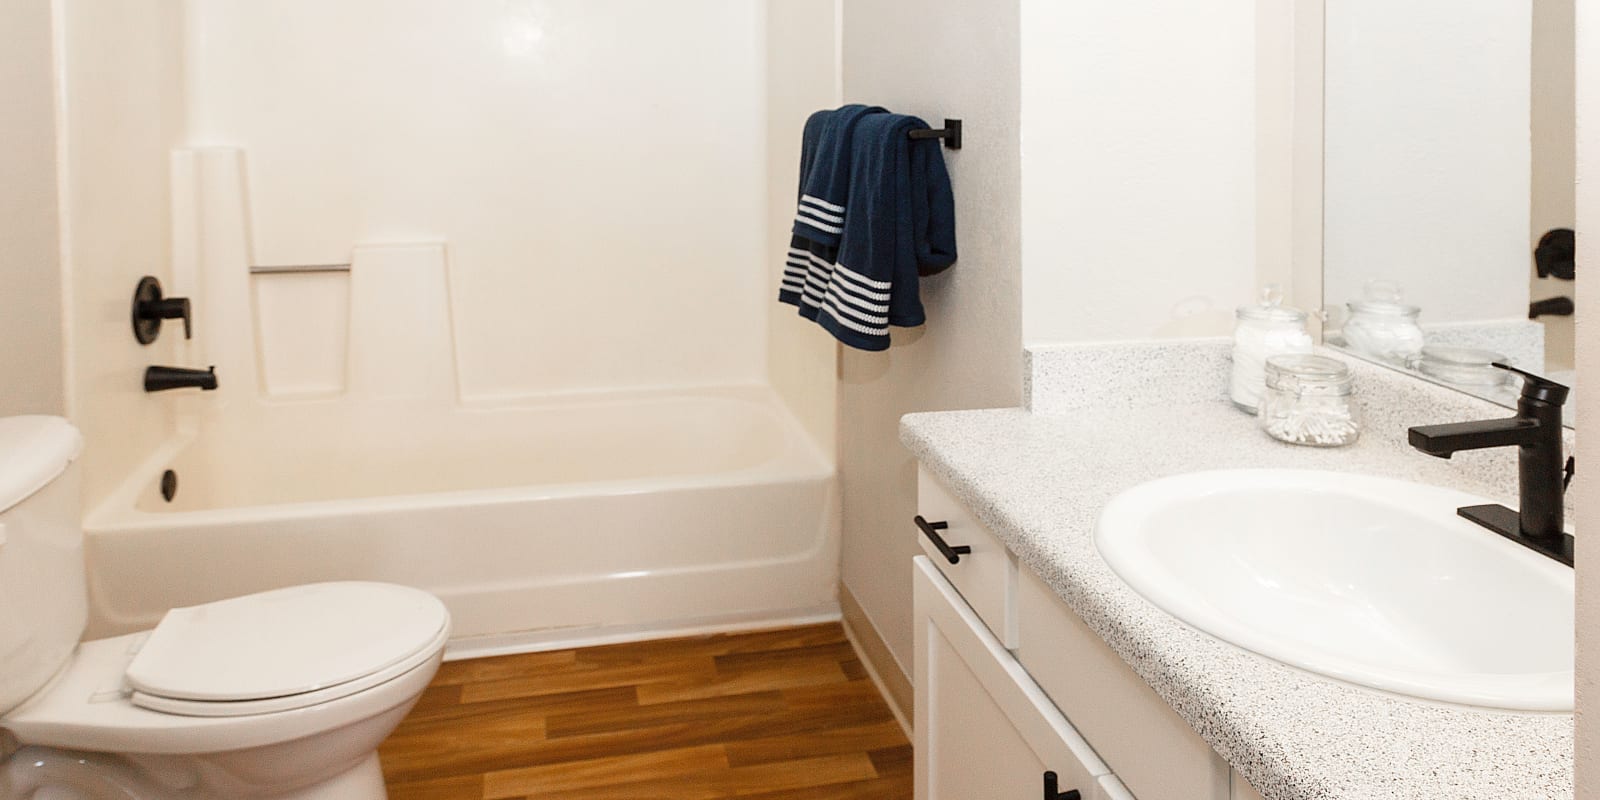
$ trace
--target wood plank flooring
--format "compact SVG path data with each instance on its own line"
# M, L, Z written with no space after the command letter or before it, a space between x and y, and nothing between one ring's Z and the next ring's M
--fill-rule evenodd
M901 800L912 796L911 747L836 623L798 628L624 644L445 663L419 703L379 750L391 800L565 800L583 798L642 800L710 800L737 797L752 800Z

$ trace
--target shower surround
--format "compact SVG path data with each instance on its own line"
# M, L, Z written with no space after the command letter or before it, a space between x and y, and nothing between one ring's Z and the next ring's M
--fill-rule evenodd
M831 453L831 391L796 376L823 374L833 349L771 315L785 197L769 180L793 172L795 132L808 111L836 101L833 73L813 69L833 36L832 4L691 0L666 6L646 0L413 2L174 2L146 18L86 0L63 0L60 104L65 146L66 273L72 290L73 416L86 431L86 522L96 637L147 626L172 607L314 580L369 579L411 584L440 594L456 619L456 653L837 614L838 507ZM125 297L140 273L158 276L169 294L193 300L194 340L170 329L151 347L126 346ZM126 378L150 363L217 369L216 392L136 394ZM152 122L122 97L159 97L161 113ZM695 49L663 30L695 30ZM161 490L169 470L178 487L169 502Z

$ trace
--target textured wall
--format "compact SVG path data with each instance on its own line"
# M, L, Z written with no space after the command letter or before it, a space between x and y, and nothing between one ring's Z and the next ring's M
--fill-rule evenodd
M906 672L912 664L910 557L919 552L910 518L915 514L916 462L898 443L898 420L903 414L919 411L1018 405L1021 387L1020 188L1018 8L1015 0L975 3L964 0L851 0L844 6L843 65L844 101L873 103L938 124L946 116L964 119L964 150L945 152L957 201L959 262L950 270L921 284L929 321L919 329L893 329L891 349L876 353L842 349L839 394L839 461L844 515L843 579Z
M1256 290L1256 4L1245 0L1205 3L1147 0L1072 2L1022 0L1023 308L1025 339L1031 343L1207 335L1230 331L1234 307L1253 298Z
M52 65L51 0L11 0L0 5L0 30L5 34L0 46L0 97L5 98L6 110L0 119L0 241L0 282L8 299L6 314L0 314L0 374L6 386L0 393L0 416L28 413L60 414L65 412L61 277L59 271Z

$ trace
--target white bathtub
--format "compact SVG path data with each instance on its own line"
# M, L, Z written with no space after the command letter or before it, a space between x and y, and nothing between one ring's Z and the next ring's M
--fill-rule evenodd
M334 579L381 579L438 593L453 614L458 649L577 639L610 631L670 629L826 613L833 608L838 577L837 499L832 470L794 421L765 388L742 388L686 394L604 398L488 408L436 408L341 401L274 404L243 413L214 414L152 458L86 518L92 602L91 637L152 626L168 608L288 585ZM175 470L179 489L170 504L159 493L161 473Z

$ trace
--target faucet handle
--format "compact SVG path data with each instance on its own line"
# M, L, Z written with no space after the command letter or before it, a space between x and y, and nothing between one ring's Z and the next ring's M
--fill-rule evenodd
M1513 373L1523 378L1522 398L1529 400L1534 400L1557 406L1564 404L1571 388L1544 377L1501 362L1493 362L1494 367Z

